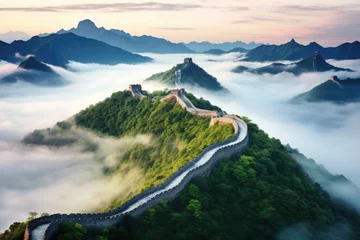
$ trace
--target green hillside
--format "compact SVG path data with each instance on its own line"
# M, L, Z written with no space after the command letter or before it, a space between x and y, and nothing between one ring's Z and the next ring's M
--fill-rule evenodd
M181 83L200 87L209 90L213 91L217 91L226 90L217 80L217 79L209 74L203 69L194 63L192 63L182 71ZM184 64L178 64L171 69L167 71L155 74L145 80L148 81L157 81L162 83L170 87L174 87L176 78L175 73L178 70L182 69L184 66Z
M292 101L293 103L310 102L323 102L327 101L341 104L346 103L356 102L360 101L360 78L356 79L338 80L339 84L336 83L331 80L325 82L320 84L309 91L299 95L293 98Z
M150 135L153 139L150 145L143 145L139 144L131 147L117 159L118 163L117 167L112 169L104 168L105 175L120 174L135 166L139 166L145 174L142 182L125 197L115 201L109 208L114 208L126 200L146 189L161 183L177 170L195 157L204 149L214 143L225 140L233 136L233 129L231 125L216 125L209 127L210 118L194 116L178 105L173 103L161 102L157 96L150 94L142 100L136 97L132 97L130 91L116 92L109 98L76 114L73 125L90 130L99 134L117 137L134 136L141 134ZM72 133L72 125L68 122L61 122L53 129L36 131L26 137L24 141L30 144L45 144L53 146L65 146L73 144L78 141L76 134ZM89 142L83 149L96 151L96 143ZM158 91L155 95L162 95ZM158 100L152 102L154 97ZM197 100L203 102L205 100Z
M89 233L80 239L132 239L207 239L211 240L224 239L275 239L280 232L299 223L306 224L308 230L307 235L300 239L320 240L331 239L360 239L360 217L355 211L344 206L329 197L327 193L321 189L319 184L313 183L301 167L291 156L279 140L271 138L254 124L247 120L250 134L250 146L241 157L235 157L222 162L206 177L198 177L189 184L176 199L169 201L164 201L150 209L142 216L136 219L128 217L120 226ZM347 232L340 231L337 227L342 224L346 225ZM58 232L58 238L70 232Z

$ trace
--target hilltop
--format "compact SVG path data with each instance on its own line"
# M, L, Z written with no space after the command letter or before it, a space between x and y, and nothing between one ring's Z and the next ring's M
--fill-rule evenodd
M18 68L11 73L0 80L0 83L7 84L14 83L18 81L22 81L38 85L51 86L58 86L66 84L66 81L64 80L55 72L47 65L38 61L35 57L31 56L24 61L19 64Z
M54 34L44 37L34 37L27 41L15 41L9 45L0 41L0 59L6 61L14 63L18 62L17 54L24 56L31 55L35 55L38 60L50 64L57 66L66 67L69 61L73 61L83 63L93 63L113 65L122 63L133 64L151 61L151 58L146 57L128 52L119 48L111 46L105 43L99 41L78 36L72 33L67 33L65 34Z
M123 30L113 29L108 30L103 27L97 27L95 23L88 19L79 22L76 28L74 28L67 30L62 29L57 32L57 34L71 33L77 34L76 35L94 39L125 50L131 52L135 52L142 53L140 52L161 53L192 53L193 51L189 49L182 44L173 43L165 39L151 36L147 35L139 36L133 36Z
M217 79L209 74L203 69L199 66L193 62L191 58L185 58L183 63L175 66L171 69L161 73L157 73L146 79L146 81L157 81L171 87L175 86L177 82L177 84L183 84L187 85L198 86L205 89L213 91L217 91L226 90L217 80Z
M306 221L307 235L311 239L319 239L331 231L331 237L339 237L339 224L346 223L348 236L352 239L360 238L360 216L353 210L323 190L316 180L310 178L307 171L293 158L293 151L282 145L278 139L272 138L246 117L242 117L247 123L250 140L249 148L240 156L225 158L213 168L210 173L192 180L175 199L160 202L138 217L127 216L118 225L105 229L85 229L82 225L75 222L66 222L60 223L54 239L75 238L79 240L92 239L222 239L275 239L283 230L294 227ZM116 92L105 100L78 113L70 120L57 123L53 128L33 132L24 141L29 144L48 144L55 146L59 139L58 147L70 145L77 141L76 128L84 128L98 134L117 137L146 134L154 136L150 144L135 144L116 160L115 168L105 168L103 173L109 176L116 174L125 174L135 166L139 166L144 170L145 176L141 182L135 182L136 188L129 189L127 197L114 201L110 208L118 206L131 196L161 183L170 175L197 155L203 149L213 143L233 137L233 128L229 125L214 125L209 127L210 118L194 116L172 101L160 102L160 97L167 95L169 91L160 91L152 93L146 93L144 98L133 97L129 91ZM22 239L26 224L14 223L10 230L0 235L0 240L15 239ZM97 147L95 142L85 142L84 151L96 151ZM335 181L346 181L343 177L333 176L327 172L326 179L334 177ZM201 99L196 99L199 105L215 107ZM72 138L73 141L63 142L63 138Z
M299 95L293 98L292 102L296 103L307 102L332 102L341 104L345 103L356 102L360 101L360 78L356 79L350 79L340 80L334 75L331 80L328 80L320 84L309 91Z
M316 52L315 54L300 61L292 64L273 63L270 65L264 67L253 69L247 68L243 66L239 66L232 70L232 72L239 73L246 72L250 72L256 74L263 74L267 73L272 74L277 74L283 72L287 72L292 73L295 75L299 75L303 73L314 72L337 71L353 71L349 69L338 68L326 62L324 58L320 54Z
M246 61L256 61L260 62L269 61L276 61L287 60L294 61L305 58L309 56L316 51L320 52L325 59L334 59L338 60L353 59L360 59L360 42L356 41L352 43L345 43L340 45L336 47L331 47L325 48L315 42L313 42L307 45L302 45L298 43L293 39L289 42L281 45L262 45L256 48L249 51L247 55Z

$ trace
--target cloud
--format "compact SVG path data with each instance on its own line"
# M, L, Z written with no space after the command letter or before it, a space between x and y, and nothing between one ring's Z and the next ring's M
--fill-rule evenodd
M137 189L143 178L144 173L140 168L135 166L128 171L120 174L105 176L103 172L104 167L111 169L119 165L120 156L128 146L135 144L150 144L150 138L146 136L137 136L133 138L125 138L119 139L107 137L100 137L84 130L74 129L79 142L70 146L59 148L53 148L45 146L31 146L12 141L7 138L0 140L0 168L2 172L0 176L0 210L2 214L0 225L1 230L7 227L11 222L25 220L29 211L55 213L60 212L64 213L101 211L113 201ZM83 152L83 141L88 141L99 146L95 152Z
M227 8L227 10L232 11L238 12L239 11L247 11L251 9L249 7L245 7L241 6L243 7L231 7Z
M240 20L236 20L232 21L232 24L238 24L249 23L266 22L283 22L283 19L275 18L262 17L258 17L254 16L255 17L248 17L244 19Z
M175 4L154 2L134 3L127 2L129 3L119 3L97 4L80 4L62 5L54 6L32 7L6 7L0 8L0 11L28 12L57 12L80 11L88 11L111 12L122 12L145 11L182 11L201 7L200 5L192 4Z
M121 139L104 139L102 154L92 154L84 153L75 147L54 150L50 148L22 146L19 142L25 135L34 130L51 127L57 122L68 118L91 104L95 104L109 96L114 92L127 89L129 84L140 83L146 78L157 72L166 71L182 61L186 57L193 57L194 61L219 80L222 85L232 91L233 95L227 96L218 96L196 88L191 90L196 95L208 99L228 112L248 116L263 129L272 136L280 139L284 144L288 143L335 174L341 174L360 186L358 141L360 133L358 122L360 118L360 104L337 105L333 104L307 104L303 106L295 106L287 104L288 99L313 87L329 78L334 72L304 74L298 77L291 74L266 75L240 74L230 73L231 69L239 65L255 68L263 66L269 63L239 62L240 54L232 53L219 56L212 56L200 54L145 54L155 59L150 63L135 65L125 65L107 66L96 64L84 64L71 62L69 66L70 71L54 67L55 71L72 83L62 88L46 88L20 83L0 88L0 192L1 230L7 227L11 222L23 220L29 211L67 212L79 211L106 206L109 200L133 185L121 184L131 178L133 182L141 181L141 172L134 168L134 175L124 175L120 179L102 178L101 170L104 165L112 166L115 154L112 147L108 150L105 146L126 146ZM340 78L360 76L360 61L333 61L328 61L335 66L357 70L355 73L338 72ZM144 89L148 91L164 89L163 85L150 82L142 83ZM0 77L17 66L0 61ZM77 199L71 199L78 191L83 195ZM83 133L93 140L98 138L90 133ZM112 191L113 186L118 187L120 192ZM210 57L217 62L209 62ZM108 196L99 199L95 196ZM99 156L104 160L99 162ZM349 196L349 192L342 194Z

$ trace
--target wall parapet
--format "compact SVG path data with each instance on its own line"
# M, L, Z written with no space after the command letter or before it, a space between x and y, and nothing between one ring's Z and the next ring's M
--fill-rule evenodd
M195 177L203 175L211 170L211 168L220 161L236 154L241 154L248 146L249 141L247 131L247 126L245 122L238 117L228 115L218 118L213 118L212 122L222 121L230 123L236 123L237 127L235 131L234 137L222 142L214 144L204 149L199 155L172 174L166 181L159 185L148 189L132 198L117 208L104 213L88 214L54 214L50 216L43 217L33 220L28 224L26 232L24 236L24 240L50 240L55 233L59 223L71 221L82 224L86 227L106 228L115 224L121 221L123 217L127 214L134 216L138 216L161 201L176 197L183 188ZM49 224L45 231L42 239L32 239L31 232L36 228L44 224ZM181 180L181 182L170 189L162 191L161 190L170 184L171 182L184 173L187 173ZM144 197L150 196L159 191L160 193L129 211L125 211ZM207 162L199 166L194 167L204 155L215 149L217 149L211 156ZM244 135L240 142L238 140L242 135ZM240 123L243 127L240 131Z

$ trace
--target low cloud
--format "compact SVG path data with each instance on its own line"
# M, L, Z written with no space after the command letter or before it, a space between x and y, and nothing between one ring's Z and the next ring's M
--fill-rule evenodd
M352 239L355 237L351 228L347 224L341 223L337 223L325 228L321 230L317 230L309 223L299 223L297 224L282 230L276 237L277 240L287 240L291 239L302 240L312 239L323 240L335 240L340 239L345 240Z
M151 137L146 136L126 137L121 139L99 136L85 130L73 128L71 136L76 138L76 143L59 148L35 145L24 145L17 141L13 141L3 135L0 140L0 167L1 171L0 178L0 210L2 214L0 222L0 230L5 229L11 222L25 220L28 212L33 211L37 212L58 213L87 212L100 211L109 205L112 201L121 197L138 188L144 176L143 170L135 166L128 171L108 176L104 175L104 169L116 169L121 162L121 157L128 147L135 144L150 144ZM93 152L84 152L85 145L90 143L97 146Z
M127 2L129 3L121 3L87 4L78 4L62 5L54 6L32 7L6 7L0 8L0 11L28 12L57 12L80 11L88 11L111 12L122 12L145 11L182 11L201 7L200 5L190 4L175 4L155 2L133 3Z
M21 83L0 87L0 172L0 210L3 214L0 223L0 230L5 229L11 222L23 220L29 211L68 212L79 211L106 207L109 200L124 189L128 189L133 185L127 185L128 179L134 182L141 180L142 172L135 168L133 173L119 178L102 178L103 165L112 166L114 158L98 162L99 157L116 156L115 152L106 154L114 148L106 150L108 140L115 143L120 140L90 135L88 138L104 140L104 154L95 154L85 153L74 147L58 149L24 146L19 143L25 135L34 130L51 127L57 122L68 118L91 104L95 104L109 96L114 92L127 89L129 84L142 83L144 89L148 91L164 89L163 85L151 82L141 82L154 73L165 71L182 62L184 57L193 57L194 62L216 77L223 86L231 90L232 96L219 96L196 88L191 90L196 95L208 99L228 112L240 115L246 115L272 136L280 139L284 144L289 143L292 147L297 148L308 157L325 166L331 173L342 174L356 184L360 185L359 171L360 167L358 146L360 131L358 124L360 117L360 107L358 103L342 105L327 103L296 106L286 103L289 99L298 94L309 90L316 85L329 79L335 72L301 74L299 77L286 73L275 75L255 75L250 73L236 74L229 71L240 64L252 68L264 66L269 63L240 62L236 60L242 56L236 53L232 53L219 56L182 54L144 54L153 58L153 62L144 64L107 66L96 64L84 64L71 62L69 66L70 71L55 67L53 69L72 83L61 88L47 88ZM360 77L360 61L339 61L331 60L330 63L339 67L355 69L355 73L341 72L336 74L341 78ZM0 77L17 66L0 61ZM109 192L108 198L101 197ZM93 133L84 133L85 136Z

